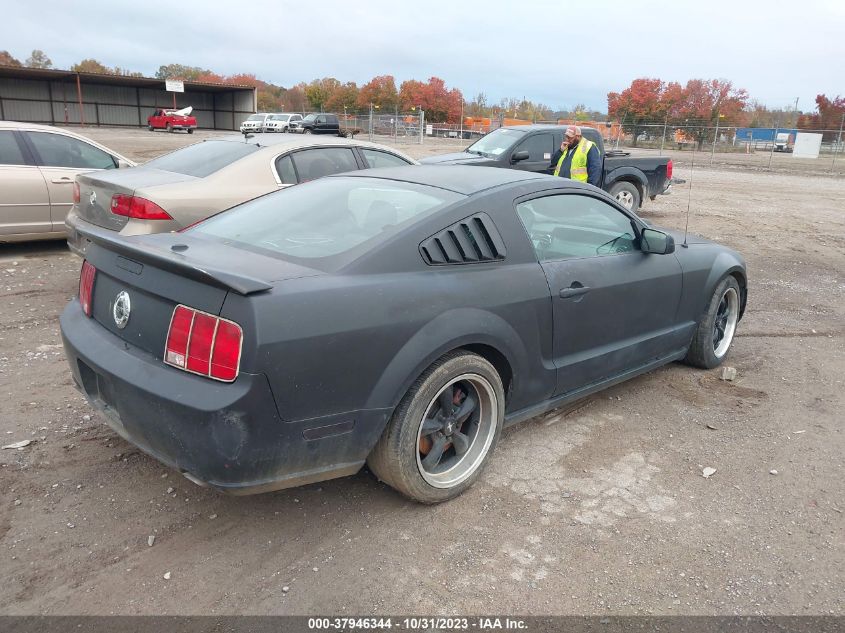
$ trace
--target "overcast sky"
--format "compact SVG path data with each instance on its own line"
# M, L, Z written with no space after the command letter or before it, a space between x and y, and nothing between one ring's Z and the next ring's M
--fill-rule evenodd
M583 103L592 109L607 111L606 93L624 89L633 78L649 76L683 83L690 78L725 78L748 90L751 97L771 107L792 107L797 96L799 110L812 111L816 94L845 95L845 0L804 0L783 5L766 0L702 1L614 0L568 1L442 0L371 2L363 0L274 1L172 0L141 1L112 0L11 2L0 21L0 46L23 61L34 47L44 50L57 68L66 68L85 57L152 76L161 65L173 62L208 68L220 74L253 73L261 79L285 86L326 76L362 84L377 74L393 74L398 85L408 78L424 80L433 75L460 89L468 100L483 91L492 103L504 97L525 97L556 109Z

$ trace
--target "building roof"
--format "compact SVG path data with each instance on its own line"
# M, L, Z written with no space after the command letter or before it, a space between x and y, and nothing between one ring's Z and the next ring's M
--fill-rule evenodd
M83 82L150 88L163 88L165 81L162 79L100 73L77 72L65 70L28 68L0 65L0 77L35 80L42 80L75 81L78 75ZM253 86L206 82L183 81L186 89L201 90L207 92L229 92L235 90L254 90Z

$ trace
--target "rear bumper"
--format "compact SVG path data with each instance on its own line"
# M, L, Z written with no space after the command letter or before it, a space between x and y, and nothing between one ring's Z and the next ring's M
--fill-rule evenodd
M249 494L285 488L351 474L359 470L386 423L388 410L370 410L293 422L281 420L265 375L241 373L234 383L226 384L196 376L167 366L152 355L129 345L85 315L75 300L66 307L60 319L64 347L76 386L103 415L108 425L122 437L161 462L184 473L191 481L233 494Z

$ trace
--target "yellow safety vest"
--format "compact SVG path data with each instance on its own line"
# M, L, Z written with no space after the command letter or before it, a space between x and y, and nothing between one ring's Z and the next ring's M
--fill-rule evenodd
M588 182L587 160L587 156L589 152L594 145L594 143L582 137L574 151L576 152L572 158L570 169L570 179L582 182ZM558 162L554 172L554 176L559 176L561 167L569 151L568 147L562 154Z

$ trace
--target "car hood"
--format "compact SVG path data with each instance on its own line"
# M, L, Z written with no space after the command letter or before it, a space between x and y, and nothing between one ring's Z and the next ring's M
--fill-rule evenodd
M662 231L672 236L675 241L676 247L680 247L685 241L686 238L686 244L712 244L712 241L692 233L687 233L685 237L684 231L655 226L651 226L649 227L661 231Z
M480 165L490 165L495 164L495 160L482 156L466 152L447 154L427 157L419 161L423 164L457 164Z

